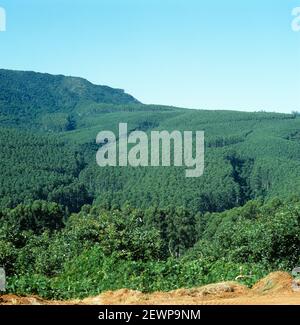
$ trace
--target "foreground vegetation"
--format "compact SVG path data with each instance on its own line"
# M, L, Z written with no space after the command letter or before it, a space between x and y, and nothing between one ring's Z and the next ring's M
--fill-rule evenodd
M0 222L0 264L4 265L8 274L8 291L20 294L37 294L45 298L68 299L95 295L106 290L128 288L149 292L160 290L169 290L184 287L193 287L224 280L233 280L241 274L240 280L249 286L272 270L290 270L299 263L300 249L300 200L292 199L284 202L276 199L264 204L260 201L249 201L245 206L221 213L198 215L194 218L187 210L180 208L136 210L126 206L119 210L108 211L99 207L84 206L79 214L73 214L64 223L64 212L57 204L37 201L29 205L21 205L14 209L2 211Z

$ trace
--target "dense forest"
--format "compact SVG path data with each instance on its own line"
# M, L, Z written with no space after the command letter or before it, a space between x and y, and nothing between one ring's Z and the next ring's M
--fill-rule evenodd
M288 270L299 263L300 181L300 119L298 113L280 114L261 112L251 113L231 111L190 110L173 107L142 104L122 90L93 85L84 79L27 72L0 70L0 265L5 267L8 277L8 291L22 294L35 293L48 298L62 298L81 297L98 293L104 290L126 287L144 291L167 290L182 287L190 287L243 275L242 280L249 286L270 270L281 269ZM205 174L199 178L186 178L182 167L114 167L100 168L96 163L96 134L106 129L116 132L120 122L127 122L130 130L141 130L148 133L153 130L205 131Z

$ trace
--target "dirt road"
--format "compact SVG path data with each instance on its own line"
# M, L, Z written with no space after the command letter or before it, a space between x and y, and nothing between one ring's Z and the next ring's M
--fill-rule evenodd
M288 273L280 272L275 272L261 280L250 289L236 282L226 282L208 285L203 287L190 289L180 289L169 292L158 292L147 294L137 291L123 289L116 291L109 291L95 297L92 297L81 300L63 301L47 301L37 297L19 297L12 295L8 295L0 296L0 304L17 304L34 305L47 304L62 305L67 304L96 305L132 304L153 305L254 305L300 305L300 292L296 292L292 290L292 278Z

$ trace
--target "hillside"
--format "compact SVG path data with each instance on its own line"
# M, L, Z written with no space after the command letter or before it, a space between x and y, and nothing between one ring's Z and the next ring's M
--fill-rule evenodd
M26 147L29 154L22 154L22 161L29 169L36 164L34 144L35 134L29 142L17 133L25 128L35 132L40 131L43 139L51 133L50 143L56 136L58 143L65 143L81 161L72 176L80 187L88 193L86 201L78 201L89 204L91 199L104 206L119 206L127 202L134 206L145 208L156 206L163 208L171 205L184 206L194 213L220 211L245 204L248 200L258 198L287 197L300 192L300 143L299 138L300 118L295 115L258 112L254 113L227 111L190 110L172 107L139 104L135 99L119 90L93 85L84 79L36 73L0 70L0 126L16 128L20 130L10 134L9 146L14 141L18 142L18 149L12 152L5 144L8 130L1 132L3 171L4 176L2 202L12 202L5 206L12 207L26 199L51 199L74 210L68 203L54 195L43 194L39 188L45 187L47 180L41 176L37 182L33 173L19 177L17 182L12 181L14 176L8 177L11 172L11 162L20 160L20 147ZM185 178L183 168L99 168L96 164L95 157L97 148L95 138L99 131L110 130L117 132L119 122L127 122L130 130L142 130L148 132L152 130L205 130L206 151L204 175L200 178L190 179ZM70 192L69 181L61 180L50 188L62 193ZM66 161L60 149L55 152L55 159ZM14 188L23 195L14 195ZM11 201L11 195L20 197Z
M106 87L93 85L84 79L35 73L0 70L0 161L1 165L0 184L0 264L7 270L10 292L21 294L37 294L45 298L58 299L82 298L106 291L124 288L146 292L174 290L183 287L189 288L232 279L240 274L240 269L254 276L245 280L245 284L250 285L273 270L290 270L299 263L300 130L300 119L297 114L253 113L230 111L193 110L157 105L144 105L122 91ZM205 172L201 178L186 178L182 167L117 168L100 168L96 163L96 136L99 131L108 130L116 132L120 122L127 122L130 130L141 130L148 133L154 130L205 130Z
M99 103L114 104L134 104L139 102L121 89L115 89L105 86L101 86L95 85L82 78L70 77L31 72L6 70L0 69L0 125L19 126L25 127L40 128L46 130L71 129L74 127L72 123L72 115L77 106L83 103L95 104Z

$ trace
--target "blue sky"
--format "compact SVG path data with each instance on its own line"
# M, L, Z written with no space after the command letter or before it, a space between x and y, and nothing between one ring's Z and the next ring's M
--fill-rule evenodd
M0 33L0 68L28 70L85 77L95 83L124 89L143 102L203 109L232 109L253 111L260 110L289 112L300 108L300 34L291 30L292 8L300 6L300 0L84 0L0 0L0 6L5 8L7 15L7 31Z

